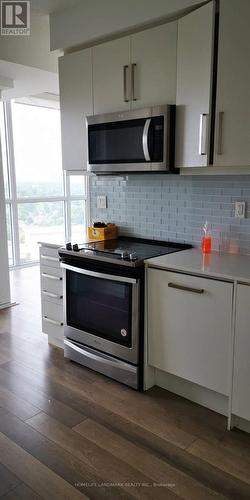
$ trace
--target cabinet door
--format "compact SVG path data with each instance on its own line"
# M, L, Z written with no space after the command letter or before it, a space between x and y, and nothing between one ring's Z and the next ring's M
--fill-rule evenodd
M250 420L250 341L250 287L243 285L237 285L236 325L235 338L234 361L233 391L232 404L232 413L245 419Z
M59 74L60 96L61 119L62 152L63 168L66 170L87 170L87 133L85 119L87 115L93 114L92 92L91 49L81 51L64 56L59 59Z
M235 0L221 0L220 5L219 36L218 59L217 94L216 115L216 134L214 164L221 166L241 166L250 165L250 67L249 63L250 45L249 18L250 20L250 4L249 0L241 0L235 4Z
M132 83L132 108L137 108L162 104L175 104L176 94L176 55L177 33L177 22L172 22L165 25L160 26L132 35L131 40Z
M212 72L213 61L214 13L215 7L213 1L187 15L178 21L177 69L177 91L176 102L177 106L176 127L176 166L181 167L199 167L208 165L209 159L210 126L211 110Z
M106 113L130 109L131 84L130 77L130 37L125 37L120 39L105 43L97 46L93 48L93 85L94 107L94 114Z
M232 285L228 283L170 272L162 270L148 269L148 362L152 366L223 394L228 394L228 373L229 347L231 335Z

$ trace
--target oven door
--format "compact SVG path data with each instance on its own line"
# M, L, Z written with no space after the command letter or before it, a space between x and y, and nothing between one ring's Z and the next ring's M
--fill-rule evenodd
M140 280L127 277L106 274L80 268L63 263L64 275L64 334L66 338L96 349L100 351L135 364L139 362L139 300Z

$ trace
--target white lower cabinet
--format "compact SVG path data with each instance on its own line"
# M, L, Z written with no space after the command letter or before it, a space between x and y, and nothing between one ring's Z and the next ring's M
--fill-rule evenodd
M230 390L229 383L229 368L231 329L233 285L225 282L156 269L151 268L147 269L148 302L148 364L161 370L195 383L224 395L228 395Z
M232 413L235 415L250 421L250 286L244 285L237 285L236 317L235 334L234 357L233 387L232 402Z
M48 340L49 342L51 337L60 341L63 341L63 310L61 306L52 302L43 299L42 304L42 329L44 333L48 334Z
M59 347L63 347L63 339L64 335L63 326L63 290L62 269L60 268L60 264L58 256L58 248L52 248L45 245L41 245L40 250L40 269L41 291L42 326L42 332L48 335L48 342Z

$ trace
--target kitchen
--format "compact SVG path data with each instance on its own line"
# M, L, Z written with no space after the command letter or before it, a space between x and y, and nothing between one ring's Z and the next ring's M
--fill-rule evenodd
M89 234L76 241L40 242L40 263L42 330L48 343L33 358L22 346L5 368L21 392L21 398L32 401L26 382L21 384L24 366L32 382L30 390L40 393L34 404L39 411L25 420L25 426L40 433L55 446L52 451L56 457L58 447L70 456L84 483L68 470L63 474L65 455L57 468L35 455L37 459L75 488L69 495L80 493L92 498L127 496L145 498L209 498L213 496L236 499L249 497L250 404L249 389L249 364L250 342L248 337L250 265L248 204L250 200L249 135L249 69L246 62L250 46L248 31L249 3L245 1L226 0L203 2L179 2L179 13L147 17L146 0L144 18L140 23L137 12L129 29L119 9L117 29L113 30L104 23L97 38L95 22L84 32L78 31L81 9L91 17L79 4L70 13L66 10L51 15L51 50L65 50L59 58L59 78L63 169L68 173L85 176L88 188L87 215ZM74 32L60 30L67 18L76 23ZM34 456L27 440L22 441L23 426L18 443ZM50 494L32 483L32 488L45 499ZM54 404L54 410L41 398L44 393ZM98 487L102 479L105 483L102 489L91 488L90 483ZM94 465L87 460L88 451L94 458ZM6 374L2 373L6 386L11 390ZM157 486L152 493L144 484Z

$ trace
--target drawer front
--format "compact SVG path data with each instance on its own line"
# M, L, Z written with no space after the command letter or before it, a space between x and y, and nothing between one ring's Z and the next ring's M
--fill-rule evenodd
M63 293L59 294L61 293L50 292L46 290L41 290L41 295L42 301L45 300L49 302L51 302L61 306L63 305Z
M54 268L59 268L60 266L59 256L58 253L58 249L51 248L42 246L41 248L40 246L40 261L41 265L49 266L50 267Z
M148 360L150 365L228 396L229 390L229 352L231 333L232 303L233 284L150 268L148 272Z
M55 338L62 341L63 343L64 335L64 331L63 326L54 325L49 323L43 319L42 320L42 329L43 333L48 335L49 337L54 338Z
M42 331L47 334L51 336L59 339L63 339L63 307L57 304L50 302L46 300L42 300Z
M55 295L54 299L56 299L60 301L63 294L62 268L51 268L47 266L41 266L41 291L43 296L43 292L46 292Z

